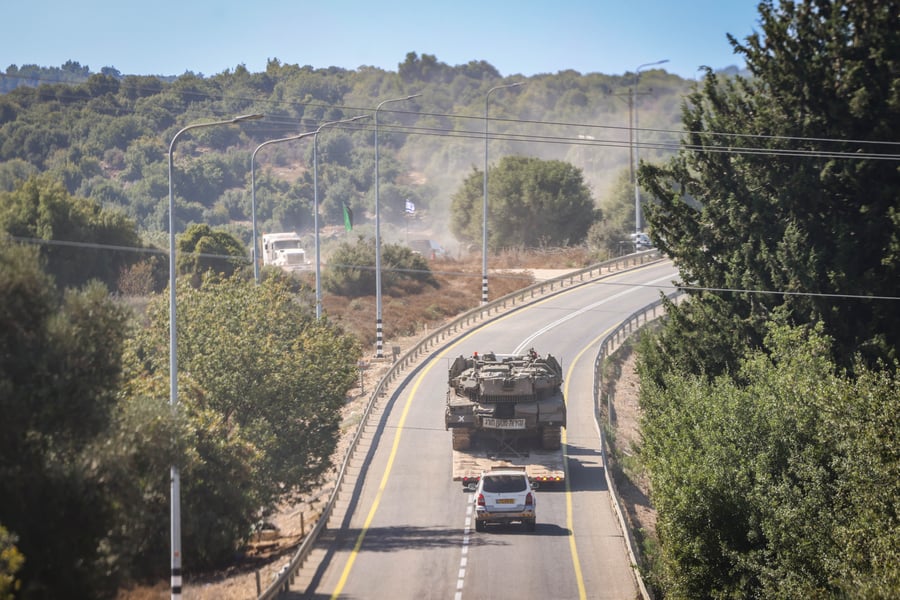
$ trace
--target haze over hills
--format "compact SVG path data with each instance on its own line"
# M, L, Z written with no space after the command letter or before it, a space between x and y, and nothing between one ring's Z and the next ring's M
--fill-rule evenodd
M251 73L242 66L208 78L189 73L174 77L123 75L111 66L96 73L72 60L59 67L10 66L0 78L0 135L0 189L11 189L17 177L41 171L63 179L69 192L123 208L147 232L167 230L165 164L167 145L181 125L249 112L266 114L263 120L233 128L199 131L179 142L179 153L203 155L186 165L190 182L179 182L179 220L231 227L246 240L249 217L249 157L256 144L316 129L322 122L369 114L384 100L419 94L414 100L387 104L379 111L380 195L387 226L386 239L403 236L405 199L411 198L423 216L445 221L451 197L473 169L483 170L485 113L487 106L490 136L489 161L492 166L504 155L516 154L567 161L582 169L598 205L602 207L633 160L631 119L638 112L642 160L659 160L672 153L677 144L682 100L692 82L658 69L642 70L636 91L634 73L612 76L567 71L524 78L501 78L495 67L482 60L452 67L430 55L410 52L394 72L366 66L355 70L319 69L271 60L264 72ZM373 211L374 129L370 118L338 128L319 139L319 193L326 225L341 223L341 204L349 203L364 224ZM263 230L311 228L313 143L307 141L268 148L258 156L258 217ZM525 84L515 89L498 89L485 98L491 88L518 82Z

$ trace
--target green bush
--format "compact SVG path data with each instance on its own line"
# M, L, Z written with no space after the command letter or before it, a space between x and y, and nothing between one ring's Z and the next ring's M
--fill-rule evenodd
M359 236L355 244L343 243L332 253L323 281L324 288L332 294L348 297L372 296L376 294L376 260L374 240ZM382 279L382 292L387 295L418 293L425 286L437 287L437 283L425 258L406 247L394 244L383 244L381 253Z

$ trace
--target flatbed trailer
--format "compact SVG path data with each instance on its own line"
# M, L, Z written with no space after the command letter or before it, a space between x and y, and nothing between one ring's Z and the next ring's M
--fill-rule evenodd
M555 485L562 485L565 481L565 456L562 448L554 450L531 450L514 453L499 454L483 449L472 448L467 450L453 450L453 481L460 481L464 488L471 483L477 482L482 472L501 467L514 467L523 468L533 484L548 487Z

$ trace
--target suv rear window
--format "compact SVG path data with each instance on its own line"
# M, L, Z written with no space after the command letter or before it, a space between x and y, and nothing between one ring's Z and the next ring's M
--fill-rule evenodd
M526 479L520 475L492 475L485 477L483 488L484 492L497 493L511 493L526 491Z

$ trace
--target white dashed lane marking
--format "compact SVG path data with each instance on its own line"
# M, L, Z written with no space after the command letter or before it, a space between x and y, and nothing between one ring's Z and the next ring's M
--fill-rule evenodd
M464 524L462 543L460 564L456 589L454 600L462 600L462 591L464 586L467 563L467 558L469 546L473 511L472 501L473 497L469 494L467 505L466 516Z

